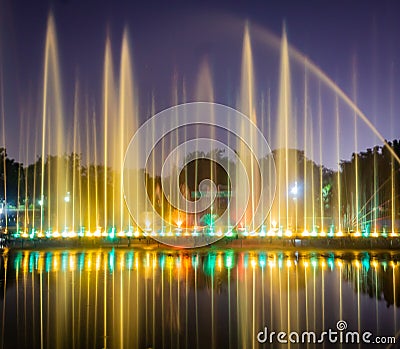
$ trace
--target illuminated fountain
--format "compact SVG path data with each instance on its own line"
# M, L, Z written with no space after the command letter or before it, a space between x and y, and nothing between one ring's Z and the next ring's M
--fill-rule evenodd
M123 32L118 75L115 70L110 37L106 38L104 60L101 108L96 108L76 76L73 116L65 115L54 19L50 14L47 27L44 61L40 125L33 125L25 131L30 138L35 138L35 149L22 149L22 158L29 159L28 152L40 152L40 160L22 170L19 175L27 180L19 181L18 196L15 212L15 229L9 224L12 210L7 204L1 208L2 225L18 238L27 239L48 238L115 239L154 238L173 245L193 247L231 236L292 239L297 238L371 237L396 238L398 233L396 210L399 204L396 196L399 159L396 150L397 143L389 145L351 99L316 66L288 44L285 28L281 40L254 26L254 36L265 45L273 47L278 58L272 73L278 73L271 89L259 90L257 80L264 79L258 72L252 52L253 27L245 24L239 86L231 104L246 117L242 119L232 108L227 124L243 137L236 140L231 133L218 131L222 108L220 104L198 107L193 102L171 110L171 121L148 129L138 151L129 153L131 139L141 124L143 108L150 117L155 114L157 99L152 95L150 105L139 108L139 87L135 80L127 30ZM194 101L217 102L212 70L208 61L203 58L195 84ZM359 155L358 128L360 119L385 146ZM189 82L180 78L177 71L172 82L172 105L193 100L188 91ZM137 167L139 182L125 181L127 160L141 164L142 149L151 149L146 166ZM210 128L193 127L194 106L208 114ZM351 161L341 162L343 138L353 138L354 155ZM157 132L176 124L187 128L161 139L157 138ZM254 149L265 147L257 136L259 128L274 151L263 151L255 155ZM373 159L373 174L367 179L361 169L364 159ZM389 180L383 181L378 158L382 155L388 165ZM335 156L336 168L329 170L322 165L328 156ZM335 129L327 133L325 124L329 118L335 121ZM209 176L203 177L200 166L209 168ZM219 173L224 173L229 180L218 182ZM205 136L217 142L206 146ZM159 166L168 160L177 166ZM197 152L204 152L199 158L189 158ZM389 200L383 201L383 193L389 193ZM188 178L192 164L196 170ZM183 141L190 141L177 151Z

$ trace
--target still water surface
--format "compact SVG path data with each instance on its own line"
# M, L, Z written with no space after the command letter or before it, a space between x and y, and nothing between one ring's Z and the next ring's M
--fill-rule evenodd
M400 253L388 252L345 252L335 251L327 253L284 251L211 250L207 252L194 252L99 248L75 250L18 250L2 252L0 270L1 348L250 348L254 347L277 348L351 348L350 344L280 344L275 341L271 344L259 344L256 339L257 333L267 327L269 331L314 331L318 333L330 328L336 330L337 320L345 320L349 330L362 332L368 330L375 336L396 336L400 326L399 308L400 302ZM386 348L387 345L360 345L354 348Z

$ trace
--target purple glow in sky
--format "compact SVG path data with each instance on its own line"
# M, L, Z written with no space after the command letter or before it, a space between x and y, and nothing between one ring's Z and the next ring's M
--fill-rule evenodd
M276 103L279 86L279 50L265 43L263 31L280 37L284 20L286 24L289 43L316 64L350 96L356 98L358 105L386 139L400 138L400 125L397 121L400 110L400 46L398 38L400 31L400 4L396 1L241 1L199 2L175 1L167 4L161 1L142 2L116 1L79 1L73 0L42 2L0 0L0 64L2 75L6 144L9 156L23 161L26 157L21 150L22 144L28 142L33 150L37 130L40 126L45 32L49 11L53 12L56 24L65 114L66 138L71 135L75 82L79 80L83 98L88 100L101 126L101 103L105 40L109 32L115 68L117 74L123 29L127 27L129 32L135 87L137 91L140 124L151 115L151 99L154 94L154 112L174 105L174 80L178 90L178 102L200 100L197 91L201 63L206 61L210 68L215 101L237 108L237 96L240 89L240 73L244 24L249 21L252 43L259 126L268 134L261 96L265 98L270 90L272 120L269 140L274 148ZM302 109L304 67L298 62L291 65L292 79L293 113L299 135L297 145L303 149L303 124ZM340 133L344 134L340 146L340 159L349 159L354 149L354 123L350 109L343 106ZM322 138L336 138L333 98L328 89L322 87L324 120ZM310 76L310 132L317 135L318 92L318 80ZM380 143L368 128L358 121L358 151ZM335 143L325 142L323 163L333 169L337 160ZM318 162L317 148L309 147L308 154ZM32 151L29 156L29 162L41 153L39 147L36 154ZM28 118L30 123L30 136L26 138Z

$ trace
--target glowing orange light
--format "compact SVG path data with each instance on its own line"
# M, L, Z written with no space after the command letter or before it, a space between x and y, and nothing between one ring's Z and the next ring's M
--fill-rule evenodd
M220 255L218 255L217 260L217 265L220 270L222 269L222 256Z

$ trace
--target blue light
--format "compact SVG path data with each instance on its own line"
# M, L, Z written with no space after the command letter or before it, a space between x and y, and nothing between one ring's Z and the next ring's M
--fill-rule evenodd
M131 251L129 252L128 252L126 256L127 262L127 266L128 270L132 270L133 266L134 254L135 253Z
M278 267L281 269L283 265L283 260L284 256L283 253L279 253L278 256Z
M259 258L259 263L260 267L264 268L266 264L266 255L264 253L260 253Z
M109 234L109 238L114 239L115 237L116 228L114 227L112 227Z
M22 252L17 252L15 258L14 263L14 267L17 271L19 269L21 264L22 258Z
M193 255L192 258L192 265L194 269L197 269L198 265L198 255Z
M166 258L165 254L161 254L160 257L160 265L161 269L164 269L165 268Z
M227 269L231 269L234 265L234 255L233 251L227 251L225 254L225 266Z
M113 248L109 253L109 269L111 273L114 271L115 257L115 251Z
M62 271L66 271L68 266L68 252L63 252L61 256L61 267Z
M327 258L327 263L330 269L333 270L334 266L334 256L331 256Z
M366 253L366 255L365 253L361 259L361 263L363 267L366 271L367 272L369 271L370 267L370 257L368 253Z
M79 271L82 271L84 269L84 265L85 255L84 253L80 253L78 257L78 267Z
M47 252L46 254L45 261L45 268L46 272L50 272L51 271L52 261L52 254L51 252Z

